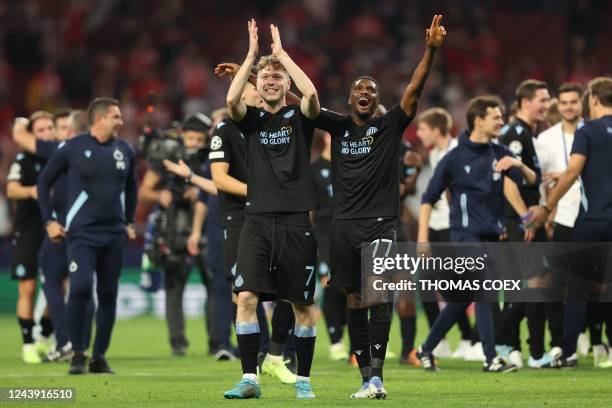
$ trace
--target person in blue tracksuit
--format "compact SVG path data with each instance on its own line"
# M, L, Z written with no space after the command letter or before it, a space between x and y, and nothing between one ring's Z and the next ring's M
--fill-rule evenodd
M549 194L545 204L533 208L535 224L543 224L559 201L580 176L582 183L582 196L580 209L572 233L572 242L612 242L612 185L609 181L609 176L612 172L612 89L612 77L599 77L590 82L588 87L589 97L589 111L592 120L587 122L576 131L567 169L560 176L555 187ZM597 282L607 282L599 279L610 279L609 270L597 269L607 264L606 254L595 247L595 252L586 251L586 256L580 253L570 265L571 274L568 278L568 289L564 312L563 354L556 363L557 367L572 368L578 365L576 350L577 339L584 325L587 290L584 277ZM606 324L612 324L612 318L608 318ZM603 366L612 368L612 362Z
M460 136L458 146L446 155L439 163L425 193L423 194L419 220L419 232L418 241L422 249L428 246L428 226L432 208L448 187L451 194L450 208L451 242L497 242L503 230L504 198L505 194L521 215L528 211L522 201L516 184L525 182L530 185L537 181L537 175L521 162L513 157L512 153L503 145L492 143L492 139L498 137L503 125L502 104L498 97L491 96L473 98L468 105L467 118L469 130ZM484 372L504 372L515 371L518 367L507 363L500 357L496 357L493 321L491 305L486 302L476 302L477 327L486 357ZM432 353L433 349L471 302L465 301L451 302L441 312L433 326L426 341L419 349L417 354L424 368L431 371L437 370Z
M67 325L65 317L64 283L68 275L67 250L65 241L54 243L45 235L38 254L38 268L42 285L55 331L56 347L45 356L44 361L62 361L70 359L72 352L71 344L68 340ZM47 161L49 160L61 142L76 135L87 131L87 126L79 118L86 115L86 111L78 110L73 111L62 109L53 114L56 129L55 140L45 140L37 139L27 128L24 123L16 123L13 129L13 138L16 143L25 150ZM67 183L65 174L61 174L52 187L52 202L53 212L61 224L65 222L67 207ZM92 300L88 306L88 321L91 321L95 308ZM67 117L67 131L61 130L62 122ZM89 335L90 328L86 331Z
M69 336L74 351L69 374L85 374L87 359L84 352L85 344L86 307L92 296L93 274L97 274L98 311L96 317L96 332L92 358L89 364L89 371L93 373L113 373L104 356L108 348L115 320L118 286L127 238L135 239L135 232L132 225L136 206L137 189L135 171L135 155L131 145L117 137L123 124L118 100L110 98L95 98L88 108L89 131L60 144L38 180L39 205L49 238L53 243L67 238L70 291L66 314L69 324ZM68 187L67 201L69 205L64 226L53 214L51 187L64 172Z

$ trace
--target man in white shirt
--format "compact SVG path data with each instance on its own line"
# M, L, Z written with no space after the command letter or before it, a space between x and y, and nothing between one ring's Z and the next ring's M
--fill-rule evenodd
M546 201L547 195L556 183L560 175L567 168L574 138L575 131L582 126L582 100L583 88L577 83L563 83L558 90L558 105L561 121L547 129L534 139L534 147L540 163L543 181L541 186L542 202ZM556 242L567 242L571 241L572 228L578 214L581 197L580 181L576 180L549 216L546 227L549 237ZM558 354L563 340L563 303L547 303L545 309L541 308L542 318L548 318L551 337L551 355Z
M426 148L431 148L429 155L429 163L431 167L432 174L440 160L457 145L457 138L451 137L451 131L453 127L453 122L449 112L441 108L435 107L422 112L417 118L417 135ZM450 210L447 196L443 195L433 207L429 224L429 232L430 242L450 242L450 227L449 214ZM458 322L462 337L459 346L452 356L456 358L464 358L471 350L472 329L466 315L462 315ZM433 302L422 302L431 328L439 311L437 303ZM433 352L439 357L450 357L450 347L444 339ZM482 354L481 347L478 353Z
M583 89L579 84L571 83L565 83L558 88L558 107L562 120L543 132L533 141L540 163L543 181L543 200L545 200L547 192L554 186L559 176L567 167L576 129L580 128L583 124L582 115L582 99ZM554 233L553 238L555 242L566 242L570 240L571 230L578 214L581 196L580 181L576 180L559 202L555 210L550 214L549 223L554 225Z

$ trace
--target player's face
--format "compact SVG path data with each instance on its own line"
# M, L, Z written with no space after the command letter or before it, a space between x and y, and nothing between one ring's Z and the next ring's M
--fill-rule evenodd
M62 141L68 139L70 135L69 118L68 116L64 116L66 117L61 117L57 118L55 122L56 130L56 138L58 141Z
M290 86L290 82L289 77L286 71L274 68L272 65L269 65L258 72L257 81L257 90L265 102L269 104L275 104L284 99L287 92Z
M547 89L537 89L534 96L532 100L528 102L528 107L531 118L536 121L540 122L545 120L547 114L550 107L550 97L549 93Z
M558 106L559 112L564 120L571 122L577 120L582 114L582 104L580 95L576 92L565 92L558 95Z
M359 117L366 118L371 117L375 112L377 107L380 102L379 95L379 90L375 82L366 78L361 78L353 83L349 98L349 104L353 113L357 114Z
M119 132L123 125L123 121L119 107L113 105L108 107L107 111L105 115L101 116L101 124L105 131L110 135L116 138L119 134Z
M435 144L436 140L440 135L440 131L436 128L430 127L427 123L423 122L419 122L417 126L417 135L425 147L430 147Z
M246 105L255 107L260 108L263 106L263 100L261 95L256 88L256 87L249 83L248 83L243 93L242 98Z
M182 136L184 146L188 149L198 149L204 146L205 135L204 133L190 130L182 131L181 137Z
M54 140L55 136L55 130L54 125L52 120L47 118L39 118L33 123L32 128L32 132L36 138L43 140L49 141Z
M498 138L501 134L501 130L504 125L503 115L501 110L498 106L494 108L490 107L487 110L486 116L482 120L480 126L481 126L480 130L484 133L491 139Z

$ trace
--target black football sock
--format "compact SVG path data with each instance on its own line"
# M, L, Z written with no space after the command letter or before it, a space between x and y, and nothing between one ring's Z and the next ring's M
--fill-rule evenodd
M30 344L34 343L33 335L33 331L34 323L33 319L26 319L18 318L18 320L21 330L23 342L23 344Z
M385 303L378 305L369 307L370 313L369 331L371 348L371 363L372 369L371 373L372 377L377 376L383 379L383 369L389 337L389 333L391 321L391 317L392 303Z
M240 350L240 356L243 374L257 374L257 358L260 342L260 337L259 324L257 323L237 322L236 327L236 331L238 343Z
M355 355L363 381L365 382L369 381L371 374L371 359L369 335L368 320L368 308L361 308L359 309L349 309L348 314L348 330L351 343L351 350Z
M53 325L51 319L48 318L43 316L40 320L41 330L41 335L44 337L49 337L53 332Z
M297 376L304 377L310 377L310 373L313 359L316 336L316 327L312 326L300 326L296 325L294 333L295 339L295 344L297 363Z

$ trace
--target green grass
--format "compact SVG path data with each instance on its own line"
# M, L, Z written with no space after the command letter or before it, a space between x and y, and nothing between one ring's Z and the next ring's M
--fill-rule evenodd
M293 388L280 384L268 377L262 378L262 399L249 401L224 400L221 394L240 379L240 362L217 362L205 354L205 334L202 321L188 321L188 336L191 342L190 353L186 358L170 358L164 322L150 318L119 321L115 328L112 344L107 357L116 374L112 376L85 375L73 377L66 374L68 367L67 363L27 365L20 360L20 335L14 318L3 316L0 320L2 347L0 351L0 387L76 387L77 402L50 405L52 406L141 407L174 406L181 407L262 406L285 407L297 405ZM396 360L387 360L385 371L385 384L390 396L387 401L364 401L350 400L348 396L360 386L358 371L344 363L334 363L327 359L328 338L320 325L316 357L313 367L312 380L317 399L312 401L299 401L306 406L361 406L371 404L382 404L389 407L451 407L482 406L525 407L540 406L571 407L612 406L612 370L603 371L594 369L590 358L582 360L580 369L569 371L550 370L539 371L524 369L517 373L502 375L482 373L480 363L446 360L440 362L442 371L438 373L426 373L419 369L399 365ZM391 349L398 353L400 345L397 325L394 321L391 344ZM424 318L419 320L419 340L426 334ZM0 402L0 406L21 406L18 404Z

